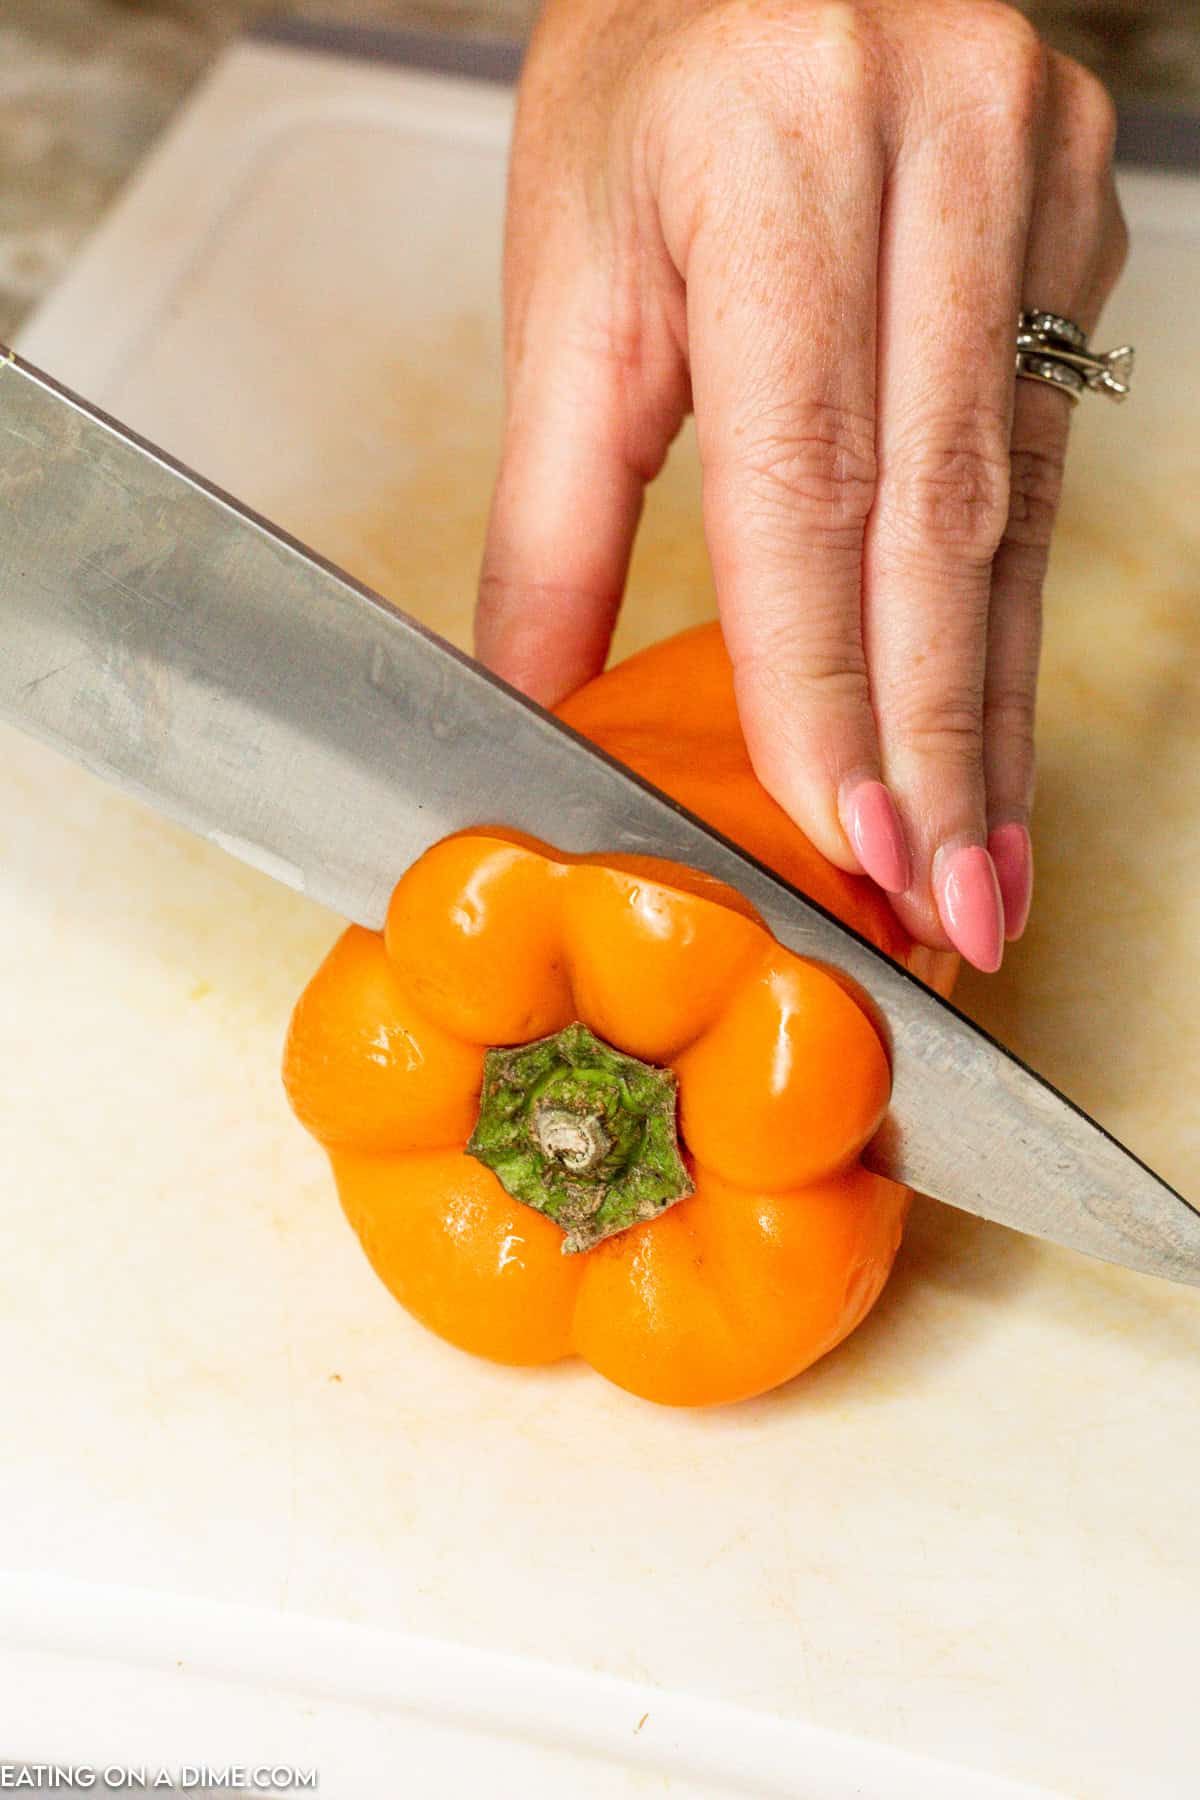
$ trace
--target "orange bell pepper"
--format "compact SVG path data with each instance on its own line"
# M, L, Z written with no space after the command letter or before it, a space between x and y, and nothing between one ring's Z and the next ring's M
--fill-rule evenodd
M478 830L436 844L399 881L383 934L349 928L299 1000L287 1039L284 1079L295 1112L328 1151L343 1207L379 1277L413 1315L454 1344L502 1363L539 1365L575 1354L631 1393L668 1404L700 1405L749 1397L784 1383L846 1336L869 1311L891 1271L909 1201L908 1191L867 1171L858 1158L887 1110L891 1074L878 1030L846 979L781 947L738 893L691 870L646 858L565 855L501 831ZM876 888L829 865L755 780L738 725L730 671L717 627L701 627L631 659L564 702L560 715L945 991L955 962L913 944Z

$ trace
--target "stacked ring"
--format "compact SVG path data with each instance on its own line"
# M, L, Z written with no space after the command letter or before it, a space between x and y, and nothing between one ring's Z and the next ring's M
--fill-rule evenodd
M1057 388L1075 403L1086 389L1102 393L1116 402L1128 397L1134 358L1133 347L1126 345L1099 355L1088 350L1086 335L1076 323L1060 315L1040 309L1022 311L1019 316L1016 350L1016 376L1036 380Z

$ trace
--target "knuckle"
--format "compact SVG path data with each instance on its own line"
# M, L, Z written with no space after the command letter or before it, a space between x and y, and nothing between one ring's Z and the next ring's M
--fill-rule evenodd
M1003 0L986 0L980 14L986 42L997 64L1008 73L1013 80L1036 82L1041 79L1046 60L1046 50L1039 32L1022 11Z
M1002 94L1011 104L1015 103L1024 110L1031 110L1040 101L1045 87L1047 72L1046 49L1038 33L1023 15L1007 9L1007 16L998 43L999 52L995 74Z
M1029 549L1042 550L1049 546L1061 495L1063 477L1062 456L1052 451L1035 447L1026 447L1012 451L1009 510L1004 540Z
M1008 0L966 0L957 8L960 29L969 31L974 26L977 41L1002 48L1028 49L1041 43L1040 34L1020 6Z
M930 82L923 75L918 88L925 96L921 104L929 129L937 135L947 132L960 150L965 139L984 133L983 144L993 162L998 153L1009 167L1029 162L1047 95L1048 53L1038 34L1021 13L991 0L975 0L953 13L954 27L944 32L935 53L938 80Z
M811 735L804 727L818 720L864 718L869 715L869 693L866 669L855 665L852 652L847 649L806 645L797 647L789 661L780 661L756 652L742 662L738 669L739 680L746 679L759 693L767 695L781 709L788 709L797 738Z
M893 730L919 758L958 770L973 770L980 764L983 737L982 709L975 695L921 689L907 696L900 696L892 708Z
M736 679L764 699L796 744L809 743L836 719L845 731L873 730L868 672L857 615L829 600L818 606L794 604L755 619L753 630L731 646Z
M1066 123L1075 157L1091 170L1105 170L1111 162L1117 134L1117 109L1112 96L1101 80L1088 69L1070 57L1061 54L1056 61L1059 84L1064 96Z
M761 0L716 0L716 4L700 10L680 30L690 48L692 69L708 99L708 109L723 131L748 133L752 143L759 126L778 139L796 137L798 124L807 135L816 128L814 114L828 105L859 111L886 80L886 53L878 27L855 0L817 0L811 5L762 6Z
M775 91L783 74L776 33L754 0L718 0L717 4L697 14L682 28L686 37L695 39L696 67L716 99L739 99L748 92Z
M816 11L812 21L809 51L811 62L827 86L839 93L856 92L868 87L877 70L878 58L874 24L862 9L843 0L827 0Z
M480 576L477 589L476 616L478 621L490 627L519 626L527 620L531 622L578 610L585 605L607 597L598 584L524 579L517 579L485 565Z
M875 496L877 474L873 421L838 405L813 404L785 429L778 429L741 454L752 508L768 515L782 511L814 541L826 536L830 542L854 541L861 536Z
M868 703L868 676L860 643L854 641L840 617L816 622L801 614L794 623L758 631L755 643L740 657L737 668L762 688L792 695L799 689L824 702Z
M1003 537L1009 514L1011 471L1005 428L997 418L989 423L978 410L925 428L919 440L903 447L883 474L891 496L885 512L891 535L906 539L908 548L954 552L969 562L990 562Z
M773 720L772 733L777 746L822 778L831 777L851 749L854 761L863 761L874 753L875 729L870 703L868 675L860 651L848 644L802 641L796 632L778 633L778 655L762 642L733 664L739 694L754 693L758 709Z
M851 0L819 0L811 6L766 9L759 0L718 0L717 4L697 18L697 26L710 46L715 40L728 66L777 77L789 67L793 74L810 68L856 82L868 65L873 33L860 7Z
M967 53L963 56L961 45L955 49L955 71L958 78L974 88L990 112L1026 128L1031 122L1045 90L1048 64L1046 47L1036 29L1020 11L998 0L973 9L973 27L967 37Z
M1004 741L1010 754L1013 748L1033 747L1036 713L1036 698L1032 689L1024 686L1006 686L986 694L983 709L983 727L985 734Z

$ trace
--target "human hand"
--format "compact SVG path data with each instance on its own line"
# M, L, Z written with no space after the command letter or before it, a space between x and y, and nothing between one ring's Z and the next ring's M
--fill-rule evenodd
M1033 726L1042 587L1072 404L1063 394L1013 377L1016 319L1023 304L1067 315L1090 332L1126 257L1126 236L1111 178L1114 108L1101 85L1076 63L1045 48L1022 16L996 0L548 0L523 75L511 170L505 268L508 417L480 584L477 649L492 668L549 704L603 667L643 498L690 406L695 407L705 530L747 743L760 779L832 862L877 879L916 938L993 970L1026 921L1033 872L1027 827L1034 779Z

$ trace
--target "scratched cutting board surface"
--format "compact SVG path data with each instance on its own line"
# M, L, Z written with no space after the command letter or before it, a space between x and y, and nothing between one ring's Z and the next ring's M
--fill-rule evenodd
M697 1416L650 1409L575 1367L516 1374L471 1361L427 1335L387 1299L341 1219L323 1159L286 1113L277 1068L288 1008L339 927L333 918L7 731L0 859L0 1168L4 1169L3 1394L5 1634L22 1651L28 1721L53 1718L54 1667L65 1672L68 1602L28 1604L42 1580L141 1590L146 1606L225 1604L247 1644L256 1619L323 1621L552 1664L583 1684L601 1676L740 1709L742 1760L677 1759L648 1702L590 1777L520 1727L542 1774L497 1760L492 1791L974 1795L994 1777L1095 1800L1194 1793L1195 1628L1200 1589L1200 1298L921 1201L882 1304L849 1343L785 1392L737 1409ZM497 274L509 97L502 91L254 46L231 53L23 340L24 353L464 645L499 420ZM1136 400L1123 411L1081 406L1049 590L1036 829L1040 885L1032 927L996 982L964 981L964 1004L1184 1188L1200 1191L1200 522L1199 200L1181 178L1126 177L1136 252L1102 335L1140 345ZM617 648L624 652L712 612L688 438L651 495ZM769 1774L750 1775L754 1720L818 1733L779 1740ZM257 1679L286 1688L279 1645L264 1649Z

